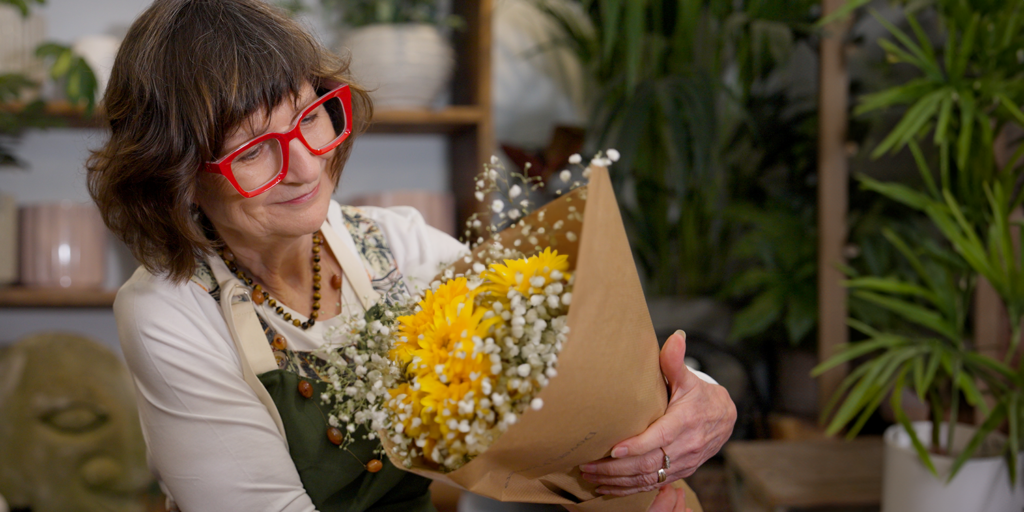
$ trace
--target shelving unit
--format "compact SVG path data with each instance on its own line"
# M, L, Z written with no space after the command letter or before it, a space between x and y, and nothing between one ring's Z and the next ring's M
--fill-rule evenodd
M116 291L97 289L71 289L49 288L3 287L0 290L0 307L9 308L38 308L42 307L79 308L108 308L112 306L116 295Z
M448 138L449 151L450 187L456 199L457 227L478 208L474 195L474 178L482 169L482 165L493 152L493 126L491 116L491 21L493 9L492 0L452 0L452 12L466 20L466 28L453 34L453 44L456 51L456 67L452 82L451 105L441 110L378 110L370 127L370 133L387 134L442 134ZM0 288L0 308L31 307L110 308L117 292L100 290L39 289L16 287ZM57 102L47 105L47 112L67 126L75 128L99 128L103 114L100 108L92 116L84 117L82 109L66 103Z

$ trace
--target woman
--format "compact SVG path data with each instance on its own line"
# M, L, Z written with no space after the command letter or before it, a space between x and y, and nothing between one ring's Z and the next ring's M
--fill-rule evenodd
M110 140L89 160L89 188L107 223L144 264L121 289L114 306L123 350L134 379L151 461L169 494L183 510L431 510L426 480L373 459L371 443L358 443L344 452L329 444L317 398L323 385L307 365L308 352L322 344L324 329L366 306L368 297L400 286L417 287L466 250L459 242L427 226L413 209L345 208L330 200L354 138L365 126L373 110L365 91L350 83L343 66L293 22L258 0L158 0L132 25L116 59L104 100L111 129ZM698 379L682 365L684 340L674 337L662 353L673 393L669 412L644 433L615 447L612 458L582 467L585 478L602 485L601 492L627 494L661 486L687 475L718 450L730 433L736 412L724 389ZM666 489L651 510L683 510L681 497ZM659 475L664 456L671 457L671 467Z

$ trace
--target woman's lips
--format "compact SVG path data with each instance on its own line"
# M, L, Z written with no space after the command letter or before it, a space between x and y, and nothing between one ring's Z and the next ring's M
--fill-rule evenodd
M319 193L320 184L318 183L314 188L314 189L307 193L297 197L290 200L280 202L280 204L295 205L302 204L308 201L313 199Z

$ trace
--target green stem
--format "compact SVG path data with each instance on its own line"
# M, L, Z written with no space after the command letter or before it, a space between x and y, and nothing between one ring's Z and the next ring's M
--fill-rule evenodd
M1010 346L1004 359L1004 363L1012 366L1015 355L1020 343L1020 338L1022 333L1021 324L1021 319L1019 314L1011 314L1011 335Z
M930 448L934 453L939 453L941 440L940 439L940 427L942 420L941 412L942 408L941 401L935 388L933 386L929 391L931 406L932 425L931 428L931 443Z

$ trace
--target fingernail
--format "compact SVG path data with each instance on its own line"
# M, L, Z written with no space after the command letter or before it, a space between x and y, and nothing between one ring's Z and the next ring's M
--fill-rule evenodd
M609 491L603 488L597 488L595 491L596 493L604 495L604 494L608 494Z
M596 464L584 464L586 465L581 465L580 468L581 472L586 473L595 473L596 468Z
M611 454L611 458L620 458L625 457L628 453L628 449L624 447L618 447L613 450Z
M685 341L686 335L685 331L681 330L677 330L674 334L680 335Z

